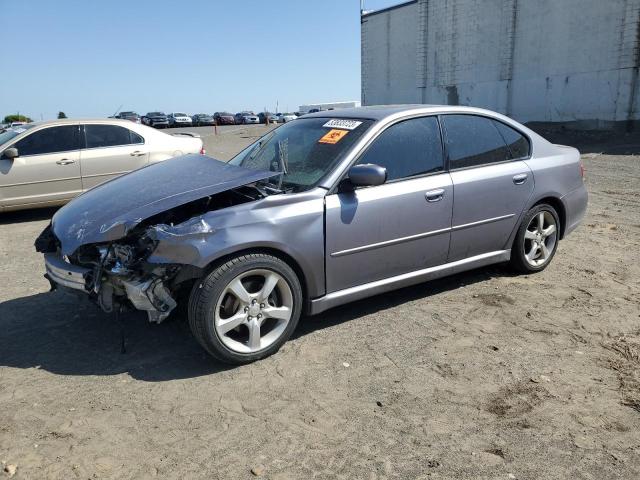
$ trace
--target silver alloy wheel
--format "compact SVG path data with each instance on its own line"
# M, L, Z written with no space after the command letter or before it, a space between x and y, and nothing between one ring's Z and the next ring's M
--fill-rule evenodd
M523 248L526 261L532 266L539 267L545 264L550 258L554 250L557 240L557 227L555 218L549 211L541 211L534 216L530 221L525 231Z
M231 350L238 353L254 353L270 346L283 334L293 314L293 296L291 288L284 277L274 271L265 269L254 269L236 276L224 289L217 302L214 315L214 324L216 332L224 345Z

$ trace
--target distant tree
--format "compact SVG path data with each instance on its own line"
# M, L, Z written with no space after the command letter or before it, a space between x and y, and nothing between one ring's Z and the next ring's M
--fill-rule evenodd
M31 118L27 117L28 116L13 114L15 115L8 115L4 117L3 123L22 122L24 122L29 123L33 121Z
M59 119L63 119L67 118L66 114L62 111L59 111L57 118Z

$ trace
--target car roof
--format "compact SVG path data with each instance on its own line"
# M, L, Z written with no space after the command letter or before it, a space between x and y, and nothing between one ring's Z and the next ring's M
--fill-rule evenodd
M66 119L58 119L46 121L41 121L29 123L29 124L37 127L42 126L63 125L83 123L101 123L118 124L122 125L131 126L132 124L131 120L112 118L92 118L72 119L68 118Z
M328 110L305 114L304 118L354 118L369 119L378 121L397 114L426 113L465 113L488 114L495 115L495 112L473 107L445 105L415 104L409 105L377 105L349 108L342 108L334 110Z

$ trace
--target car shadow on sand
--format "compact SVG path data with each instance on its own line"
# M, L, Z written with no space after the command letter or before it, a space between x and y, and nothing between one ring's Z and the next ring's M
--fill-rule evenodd
M113 316L103 313L86 299L72 294L56 291L9 300L0 304L0 366L19 368L39 368L58 375L109 375L128 374L135 379L152 382L189 378L214 374L233 368L218 362L207 354L194 340L184 319L178 319L157 325L148 323L143 312L123 313L119 324ZM486 280L492 277L510 275L505 269L499 266L492 266L413 286L333 309L317 316L303 318L293 337L297 338L401 304ZM121 353L122 326L126 341L126 353Z
M50 207L46 208L34 209L28 210L24 210L5 212L0 214L0 225L6 225L30 222L44 220L50 220L59 207Z

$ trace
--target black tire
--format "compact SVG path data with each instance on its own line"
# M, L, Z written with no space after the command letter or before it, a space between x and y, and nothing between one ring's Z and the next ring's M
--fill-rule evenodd
M216 267L199 281L195 282L190 295L188 313L189 325L194 336L198 342L205 350L219 361L230 364L246 364L266 357L276 352L289 338L297 326L302 311L303 301L302 289L297 275L289 265L277 257L261 253L254 253L236 257ZM277 340L264 349L251 353L240 353L230 349L222 342L216 330L213 320L216 306L220 297L230 282L239 275L254 269L264 269L274 271L284 278L291 290L293 297L292 315L285 329Z
M533 207L525 214L519 227L512 247L510 265L516 271L522 273L535 273L544 270L551 262L557 250L559 242L561 226L560 220L555 208L548 204L538 204ZM535 266L529 263L525 255L525 236L527 228L533 219L542 212L548 212L554 218L556 227L556 236L553 246L547 259L541 265Z

